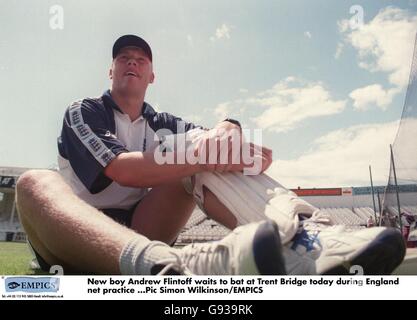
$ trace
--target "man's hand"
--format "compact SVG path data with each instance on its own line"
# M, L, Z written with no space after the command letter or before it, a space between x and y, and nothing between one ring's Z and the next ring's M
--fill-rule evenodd
M212 171L221 173L226 172L239 172L245 169L254 170L255 174L261 173L268 169L272 162L272 150L267 148L250 143L244 142L241 130L239 126L229 122L225 121L219 124L213 129L201 136L196 145L194 151L195 156L198 156L201 168L205 171Z

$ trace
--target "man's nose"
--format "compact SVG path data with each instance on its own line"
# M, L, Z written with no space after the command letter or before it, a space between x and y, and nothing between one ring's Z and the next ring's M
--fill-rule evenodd
M129 60L128 58L127 64L130 65L135 65L136 66L137 65L137 61L135 59L131 58Z

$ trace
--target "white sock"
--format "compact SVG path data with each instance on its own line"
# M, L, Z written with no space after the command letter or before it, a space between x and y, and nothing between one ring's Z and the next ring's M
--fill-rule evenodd
M165 243L157 241L151 241L144 237L139 235L139 238L134 238L128 242L123 249L119 259L119 265L121 274L126 275L152 275L151 270L154 265L158 263L160 260L168 258L172 256L172 251L176 249L170 247Z

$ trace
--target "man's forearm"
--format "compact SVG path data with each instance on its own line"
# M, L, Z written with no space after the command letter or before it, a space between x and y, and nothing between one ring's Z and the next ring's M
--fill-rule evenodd
M175 180L181 178L195 174L202 171L200 164L159 164L155 161L154 154L155 153L129 152L119 154L110 164L105 170L106 175L113 180L124 186L135 187L151 187Z

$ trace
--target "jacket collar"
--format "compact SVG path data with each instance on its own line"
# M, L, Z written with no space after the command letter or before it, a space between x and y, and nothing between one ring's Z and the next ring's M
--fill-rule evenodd
M113 99L111 95L110 89L109 89L104 92L102 97L103 101L104 104L111 107L119 112L124 114L124 113L116 103ZM141 115L145 118L151 114L152 114L153 109L148 103L144 102L143 105L142 109L142 113Z

